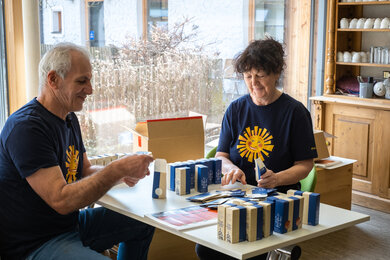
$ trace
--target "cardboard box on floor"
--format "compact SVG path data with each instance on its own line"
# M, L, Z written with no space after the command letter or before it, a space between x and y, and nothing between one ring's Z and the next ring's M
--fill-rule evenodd
M314 191L321 194L321 203L325 203L331 205L347 209L351 209L352 185L352 172L353 164L356 160L338 157L334 156L330 156L327 146L325 137L335 137L325 132L316 130L315 129L314 134L318 157L313 160L323 159L328 157L332 160L340 162L330 167L318 167L317 162L316 165L317 179Z
M145 122L138 122L133 132L133 152L142 151L148 151L152 152L154 158L162 158L166 159L168 163L171 162L200 159L204 157L204 136L203 121L201 116L197 116L193 117L173 118L149 120Z

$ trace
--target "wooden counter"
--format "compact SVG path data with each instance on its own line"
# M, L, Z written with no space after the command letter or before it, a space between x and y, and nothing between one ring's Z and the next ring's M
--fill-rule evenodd
M331 155L347 158L355 159L358 161L354 164L352 174L353 178L352 183L352 203L390 213L390 105L390 100L376 98L366 99L355 97L332 95L324 95L326 96L312 97L315 107L314 128L331 134L337 138L327 138L329 151Z

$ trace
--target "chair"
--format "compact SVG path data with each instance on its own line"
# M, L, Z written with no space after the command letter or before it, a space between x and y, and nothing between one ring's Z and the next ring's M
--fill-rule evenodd
M215 157L217 149L217 146L215 147L207 153L206 157L207 159Z
M301 191L303 191L314 192L314 191L316 184L317 178L316 167L314 166L313 168L307 176L308 177L306 177L300 181L301 185Z

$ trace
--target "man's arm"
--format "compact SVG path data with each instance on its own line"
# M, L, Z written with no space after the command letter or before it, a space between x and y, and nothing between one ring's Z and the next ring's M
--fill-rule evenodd
M105 167L99 170L95 167L91 166L89 162L89 167L85 166L87 171L86 174L87 176L76 182L69 184L66 183L61 170L59 166L41 169L26 178L29 184L36 193L50 206L59 213L64 215L89 205L97 200L119 181L123 178L130 178L138 181L149 174L148 166L153 161L153 157L146 155L130 155L117 160L111 163Z
M89 160L87 155L86 152L84 152L83 157L83 161L82 176L83 178L93 174L103 169L104 167L105 166L99 165L92 165Z

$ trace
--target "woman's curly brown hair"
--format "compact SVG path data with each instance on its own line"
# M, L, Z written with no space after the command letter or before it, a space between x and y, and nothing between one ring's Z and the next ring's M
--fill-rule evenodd
M284 70L285 63L284 58L284 50L282 44L275 40L271 37L264 38L266 39L252 41L243 52L239 53L233 60L234 67L236 72L241 75L245 72L249 71L254 68L255 69L264 71L269 75L270 73L279 74Z

